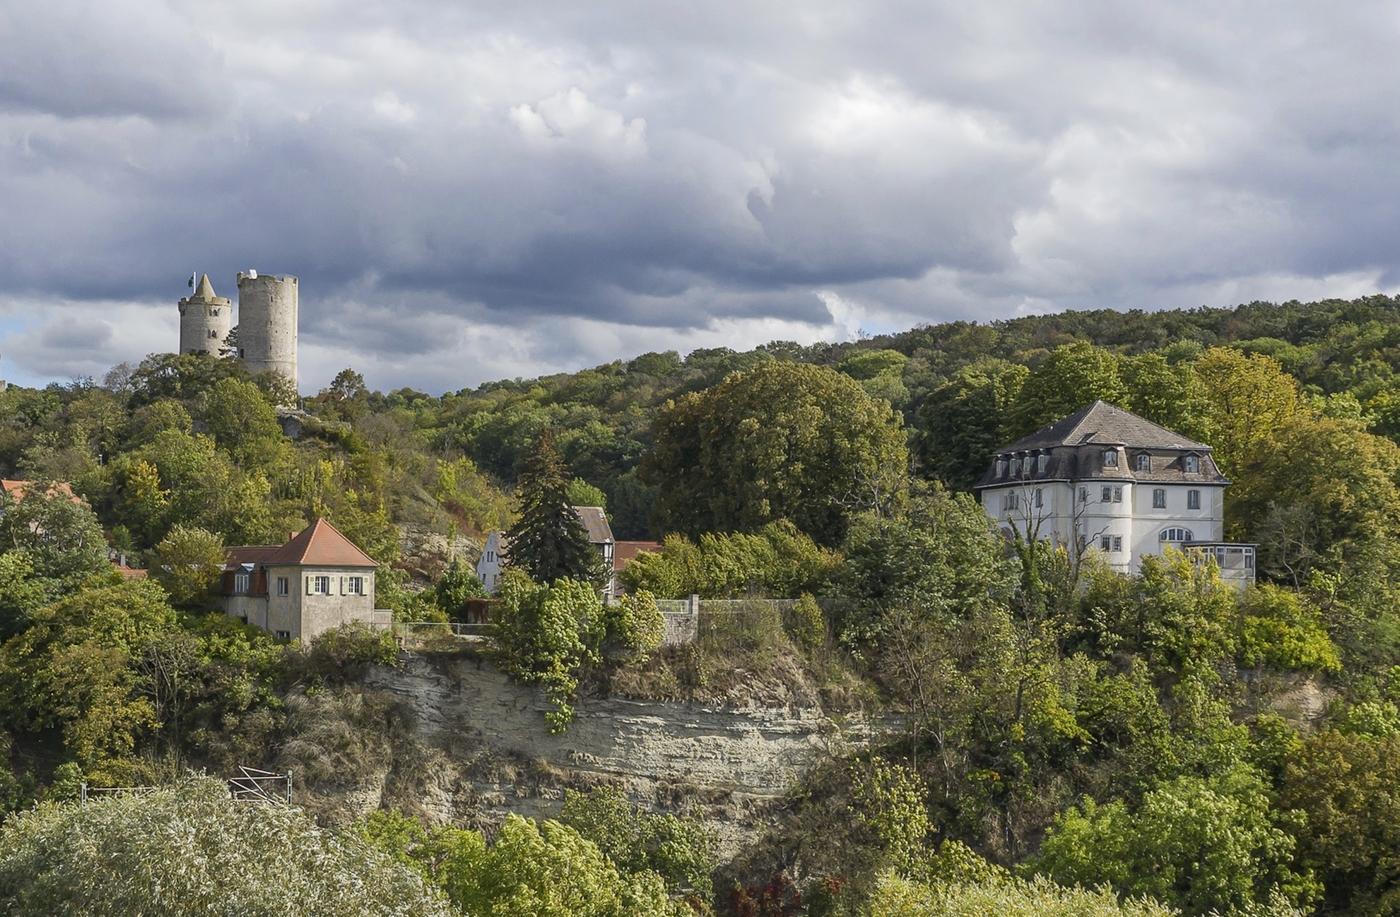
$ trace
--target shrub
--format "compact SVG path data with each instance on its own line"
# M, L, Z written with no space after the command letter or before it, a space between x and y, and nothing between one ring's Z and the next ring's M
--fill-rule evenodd
M789 635L800 645L808 650L817 649L826 643L827 632L825 617L815 598L809 593L803 593L789 613L787 627Z
M362 915L450 915L450 908L415 874L354 837L338 837L315 826L296 808L233 802L224 783L210 779L193 779L141 796L120 796L86 803L48 804L13 818L0 827L0 911L18 917L76 914L103 917L157 914L179 917L252 915L282 917L314 913L322 917Z

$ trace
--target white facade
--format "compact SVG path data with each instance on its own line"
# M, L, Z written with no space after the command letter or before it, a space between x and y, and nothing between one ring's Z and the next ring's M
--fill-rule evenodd
M504 533L499 531L491 531L488 536L480 557L476 565L476 572L487 593L492 595L496 593L504 567L502 552L504 541Z
M1137 573L1143 556L1160 555L1168 545L1180 550L1187 542L1220 542L1224 539L1223 484L1194 484L1140 483L1089 477L1063 481L1029 481L984 488L980 494L983 508L1004 532L1101 553L1108 565L1124 573Z
M1111 568L1123 573L1138 573L1143 559L1172 548L1216 559L1224 579L1239 585L1254 581L1254 546L1224 543L1224 492L1229 483L1216 466L1210 448L1101 401L1001 449L976 487L985 512L1008 537L1053 542L1065 547L1076 558L1097 552Z

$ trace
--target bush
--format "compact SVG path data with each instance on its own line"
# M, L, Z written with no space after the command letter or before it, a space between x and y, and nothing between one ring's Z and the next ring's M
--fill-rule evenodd
M285 670L291 681L339 684L359 681L371 666L396 666L398 659L398 648L392 633L386 630L374 630L358 621L325 631L308 644L287 650Z
M0 827L0 910L13 917L45 917L56 914L83 914L92 917L135 917L146 913L172 917L292 917L309 913L324 917L363 915L451 915L448 905L415 874L354 837L339 838L315 826L297 808L233 802L224 783L211 779L194 779L141 796L120 796L86 803L48 804L13 818Z
M798 600L789 613L787 624L788 633L799 645L809 650L817 649L826 643L827 635L826 621L823 613L815 598L809 593L804 593Z
M651 652L661 646L665 631L665 621L651 592L642 591L624 596L618 601L606 607L603 612L608 645L622 656L632 658Z
M714 896L711 876L718 863L716 838L698 819L647 812L631 804L619 789L599 788L586 793L567 791L559 821L573 828L593 843L620 868L631 873L649 870L659 874L672 893L689 895L701 901L708 901Z
M972 884L925 885L887 874L880 879L868 906L867 917L1057 917L1173 917L1171 909L1146 899L1121 902L1110 889L1063 888L1043 879L1024 881L1012 880Z

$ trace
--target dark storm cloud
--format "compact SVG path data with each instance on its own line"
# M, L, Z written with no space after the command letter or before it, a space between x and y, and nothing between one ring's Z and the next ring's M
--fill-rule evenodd
M174 303L190 270L207 270L227 296L236 269L300 274L304 380L318 386L349 362L378 384L454 389L496 375L534 374L654 349L753 344L772 337L831 338L945 318L987 318L1075 306L1158 307L1279 296L1354 295L1396 282L1398 213L1396 12L1386 5L1162 6L1007 4L453 4L445 2L57 2L0 8L0 315L13 330L0 344L30 377L59 376L174 345ZM63 326L99 327L116 307L167 318L91 340L63 341Z

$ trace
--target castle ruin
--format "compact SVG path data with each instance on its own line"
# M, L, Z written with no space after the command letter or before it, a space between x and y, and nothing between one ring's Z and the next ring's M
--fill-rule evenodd
M238 301L238 354L251 373L276 372L297 385L298 277L261 275L255 270L237 273ZM219 355L224 349L233 325L231 300L216 296L207 274L201 276L193 294L179 301L180 321L179 352Z

